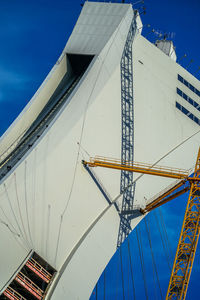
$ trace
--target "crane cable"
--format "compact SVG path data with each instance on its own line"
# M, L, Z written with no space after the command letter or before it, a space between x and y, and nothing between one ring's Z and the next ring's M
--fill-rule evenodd
M18 194L17 183L16 173L14 173L14 183L16 196L18 208L21 222L23 231L24 233L24 237L22 233L22 235L24 239L28 244L29 245L28 239L25 228L23 220L22 213L20 206L19 198Z
M128 253L130 264L131 278L133 290L133 299L136 300L135 288L134 281L133 271L132 260L130 248L129 236L127 237Z
M147 300L149 299L148 294L147 285L145 269L144 262L143 253L141 237L140 227L138 227L140 226L136 227L136 234L138 246L140 259L141 266L143 279L144 284L145 294Z
M27 162L25 159L25 163L24 178L24 189L25 203L25 207L27 220L28 232L30 240L30 242L32 246L33 249L33 243L31 234L30 225L29 218L28 207L27 192Z
M16 215L12 206L12 203L9 196L6 184L5 183L3 184L5 191L5 192L10 208L12 213L14 217L14 219L18 228L18 231L10 221L10 223L15 232L19 235L17 236L22 236L23 238L23 232L22 234L21 228L17 220L17 219ZM3 212L3 208L1 208L2 210ZM20 235L19 233L20 231ZM5 216L5 213L4 214Z
M122 253L121 254L122 250L121 252L121 246L119 250L120 256L121 269L122 283L122 287L123 295L123 299L125 300L125 296L124 283L124 279L123 268Z
M156 278L154 277L156 277L155 273L155 269L153 263L153 259L152 261L152 265L153 273L153 277L154 289L154 293L155 299L158 299L157 291L156 286ZM147 229L146 230L147 232Z
M166 242L166 244L168 248L169 256L171 260L170 259L171 263L173 260L173 255L172 250L168 236L164 220L161 207L159 207L158 210L161 222L165 236ZM172 263L170 264L172 265Z
M131 298L130 297L130 293L129 278L129 270L130 264L129 262L126 269L126 265L125 264L125 268L127 275L127 280L124 282L127 282L127 299ZM126 256L127 258L127 255Z
M171 272L172 266L171 262L170 257L168 246L167 247L166 241L161 230L160 224L157 213L155 212L154 211L154 215L155 217L156 223L160 236L164 251L165 255L167 259L167 263L169 268L170 274Z
M153 267L156 277L158 284L161 297L163 299L162 291L161 288L157 269L154 255L152 245L151 239L151 235L149 222L149 218L147 215L147 221L146 218L144 218L146 230L147 232L148 239L151 252Z
M169 249L163 233L162 232L163 228L162 224L160 225L159 219L160 219L159 215L155 212L155 217L156 223L160 236L161 240L165 255L167 260L167 264L169 268L170 273L171 273L172 267L172 265L170 257Z
M117 300L118 291L119 281L119 276L120 262L120 253L119 252L120 248L118 248L118 260L116 261L118 261L117 265L117 269L116 276L117 274L116 279L116 287L115 296L115 300Z
M106 296L106 268L104 271L104 300L105 300Z

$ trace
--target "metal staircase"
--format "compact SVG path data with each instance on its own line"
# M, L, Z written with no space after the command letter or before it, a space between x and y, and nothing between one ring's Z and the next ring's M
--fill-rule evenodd
M52 267L39 256L34 252L24 264L20 271L19 271L10 284L6 288L0 296L0 299L23 300L32 300L36 299L40 300L45 299L45 296L52 281L56 272Z
M130 161L134 161L134 119L133 86L133 75L132 52L132 46L135 35L137 30L136 23L137 11L134 11L134 15L132 21L127 37L124 49L121 60L121 101L122 123L122 134L121 157L121 162ZM133 185L128 188L127 187L133 180L133 173L126 171L121 170L121 174L120 193L123 193L122 208L122 212L125 210L131 210L133 207L134 193L135 189L135 185ZM128 235L131 230L130 221L125 214L121 216L118 236L117 247L118 248Z

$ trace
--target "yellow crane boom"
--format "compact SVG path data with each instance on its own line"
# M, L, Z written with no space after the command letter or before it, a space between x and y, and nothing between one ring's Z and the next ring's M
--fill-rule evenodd
M83 164L92 167L101 167L140 173L177 179L181 179L177 184L160 195L145 207L142 213L148 212L184 193L190 190L190 192L186 209L183 223L178 245L172 270L166 298L166 300L173 300L177 299L181 300L185 299L191 273L199 236L200 228L200 147L197 158L193 176L189 178L189 171L181 169L157 166L153 166L148 164L125 161L124 163L118 160L101 157L90 158L90 162L82 161Z
M179 240L175 258L171 274L170 280L166 297L166 300L179 299L185 299L193 264L197 246L199 236L200 224L200 181L194 181L191 185L190 192L188 200L183 223ZM199 148L194 174L194 178L200 178L200 150Z
M189 172L188 170L175 168L158 166L152 166L152 165L139 162L135 162L129 161L122 162L119 160L101 157L100 156L93 157L91 157L89 162L83 160L83 164L85 164L89 166L90 167L101 167L127 171L146 174L160 176L172 178L177 179L183 179L188 178Z

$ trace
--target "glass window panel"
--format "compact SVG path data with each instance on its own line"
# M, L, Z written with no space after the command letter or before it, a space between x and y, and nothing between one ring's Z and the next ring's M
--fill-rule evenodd
M188 97L184 92L183 94L183 98L188 101Z
M189 84L189 87L194 93L196 89L195 89L193 85Z
M181 111L188 117L192 120L199 125L200 125L200 119L198 118L194 115L181 105L177 102L175 104L177 108Z
M178 80L182 82L183 82L183 77L181 77L178 73Z
M188 87L189 89L195 93L200 97L200 91L197 89L191 84L181 76L178 74L178 80Z
M181 96L182 96L182 92L178 87L177 89L177 93Z

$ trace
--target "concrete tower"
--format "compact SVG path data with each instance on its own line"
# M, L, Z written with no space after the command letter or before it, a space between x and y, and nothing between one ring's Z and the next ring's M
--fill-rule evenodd
M84 168L82 161L96 155L121 159L145 162L151 165L163 165L189 169L194 165L200 139L200 82L177 63L174 50L172 56L170 50L173 45L158 42L157 47L148 41L141 35L142 25L138 12L129 4L106 3L90 2L86 1L72 33L59 59L35 95L0 140L0 261L1 271L0 278L1 298L18 296L17 286L25 285L23 299L31 299L32 295L39 299L88 299L100 275L122 241L144 216L139 213L140 208L151 202L154 196L173 182L173 180L149 176L98 168L92 170ZM132 219L120 218L120 213L129 201L136 212ZM125 190L132 181L136 182ZM30 280L35 283L31 288Z

